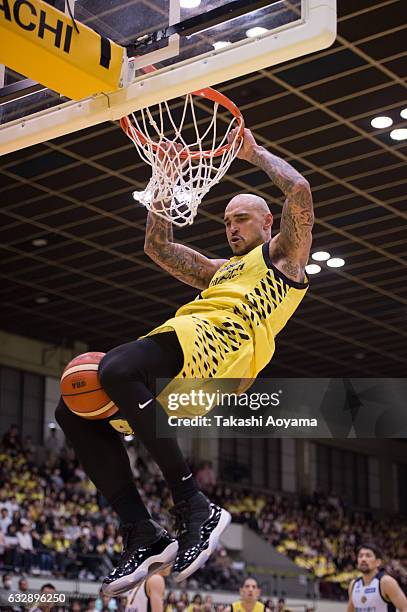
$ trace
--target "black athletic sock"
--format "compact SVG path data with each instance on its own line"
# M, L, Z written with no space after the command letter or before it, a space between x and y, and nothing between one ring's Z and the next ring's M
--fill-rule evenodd
M175 503L192 496L198 489L175 438L173 429L168 424L168 416L154 397L156 378L173 378L181 370L183 355L175 336L173 348L168 340L169 333L165 342L157 342L149 337L117 347L108 353L102 360L99 370L99 378L104 389L133 428L137 437L144 445L160 468L171 490Z
M152 518L143 504L135 503L135 489L138 496L139 494L135 485L130 483L126 485L111 498L108 501L112 507L119 516L121 521L124 524L133 523Z
M174 502L176 504L182 501L186 501L195 495L199 490L197 486L196 482L191 473L190 476L185 477L181 478L181 481L177 480L172 482L170 486Z
M112 505L123 523L135 523L143 518L151 518L142 500L135 484L128 456L119 433L112 428L107 420L87 420L76 415L68 409L63 400L61 399L55 412L55 417L67 437L71 442L76 454L88 476L102 494Z

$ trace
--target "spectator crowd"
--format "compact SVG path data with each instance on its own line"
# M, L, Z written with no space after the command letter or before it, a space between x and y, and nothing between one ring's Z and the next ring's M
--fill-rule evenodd
M231 513L235 522L247 524L280 552L286 555L295 563L320 581L321 596L329 598L342 599L346 598L346 590L351 580L359 574L356 568L356 548L364 542L374 542L384 553L384 568L398 580L403 589L407 592L407 521L394 517L390 523L388 519L375 519L370 512L346 508L341 499L334 495L328 496L316 492L311 496L288 496L281 494L259 495L226 487L215 489L215 496Z
M101 589L97 597L81 597L69 596L63 604L59 603L55 606L45 603L37 607L33 606L30 612L119 612L124 612L128 601L127 596L111 597L103 594ZM191 597L185 589L178 594L173 590L169 590L164 601L164 612L226 612L230 611L230 605L222 603L215 603L212 596L208 594L203 597L200 593L196 593ZM278 599L270 599L263 601L265 608L265 612L292 612L287 606L283 597ZM0 598L7 599L7 594L12 592L12 578L10 574L4 574L0 586ZM41 588L39 594L51 595L60 598L61 594L57 593L56 588L52 583L45 583ZM18 582L18 593L22 595L30 593L29 582L26 578L21 578ZM27 607L14 605L0 607L5 612L25 612ZM303 612L314 612L313 608L306 607Z
M44 448L36 448L30 439L21 440L17 427L12 426L3 437L0 449L0 570L17 574L50 576L86 580L100 580L118 561L122 548L118 517L88 479L76 459L72 448L59 439L56 430L51 429ZM389 522L383 519L376 519L368 513L346 508L338 497L318 494L306 497L259 493L218 484L210 462L205 462L194 469L198 484L215 502L229 510L235 522L246 524L313 577L320 579L322 595L339 599L346 596L345 588L355 573L355 549L361 542L374 541L385 553L387 571L398 579L403 588L407 588L407 523L400 519ZM137 485L154 520L172 530L168 511L172 504L170 493L156 465L130 443L127 448ZM191 577L185 587L193 589L238 591L245 567L242 560L232 559L224 548L220 547L203 568ZM183 611L176 605L172 610Z
M21 441L17 429L14 425L3 438L0 448L0 570L35 576L50 576L84 580L99 581L118 563L122 550L122 538L119 532L119 519L82 470L70 446L58 443L55 430L51 430L44 449L36 449L29 440ZM154 520L171 530L173 525L168 511L172 504L170 492L154 462L138 453L133 445L128 445L128 451L137 485ZM243 572L244 564L231 559L224 548L220 548L201 571L193 576L185 586L196 589L200 584L206 589L238 589Z

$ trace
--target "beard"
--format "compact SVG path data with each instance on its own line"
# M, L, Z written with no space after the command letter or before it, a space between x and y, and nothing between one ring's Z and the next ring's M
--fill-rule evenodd
M256 241L249 243L244 238L233 244L234 243L229 243L230 248L235 256L242 256L247 254L260 244L262 244L262 241Z

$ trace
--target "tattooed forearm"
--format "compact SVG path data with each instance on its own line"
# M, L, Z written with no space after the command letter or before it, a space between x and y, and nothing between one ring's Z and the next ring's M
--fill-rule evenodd
M289 164L280 158L266 151L263 147L258 146L253 148L250 161L265 171L273 182L285 194L286 198L283 208L281 219L279 242L284 257L287 274L292 277L298 273L298 264L305 265L308 258L312 240L311 233L314 221L314 216L312 198L310 187L306 179Z
M312 199L311 193L304 183L298 183L293 189L284 204L281 219L280 232L292 249L297 250L305 246L310 246L311 242L311 233L314 222L314 217Z
M282 192L286 195L291 191L298 181L305 181L301 174L295 170L292 166L279 157L272 154L262 147L257 145L253 150L249 161L263 170L270 178L276 186L280 188Z
M212 277L216 270L222 264L222 260L211 260L200 253L184 245L173 242L173 237L172 224L168 221L150 212L148 212L145 245L144 249L146 253L155 263L181 281L196 288L203 289L207 288Z
M147 218L145 241L145 249L151 246L162 244L173 240L173 231L171 222L149 211Z

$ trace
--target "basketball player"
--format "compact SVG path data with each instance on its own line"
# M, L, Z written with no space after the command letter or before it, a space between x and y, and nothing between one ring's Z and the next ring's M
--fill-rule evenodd
M304 270L310 252L313 209L309 184L293 167L257 144L251 132L246 129L239 157L264 171L285 196L279 233L271 239L273 216L263 198L248 194L236 195L226 206L224 217L227 239L233 254L230 260L208 258L191 248L174 242L171 223L149 211L144 250L156 263L178 279L202 291L195 300L179 309L174 317L142 338L117 347L106 354L98 367L101 385L119 409L122 421L132 428L160 468L171 490L175 505L177 541L152 520L135 485L127 456L119 435L115 435L108 420L86 420L72 413L61 400L56 411L56 419L71 442L87 474L120 517L123 532L124 552L118 566L104 580L103 591L111 597L129 590L146 578L152 566L173 564L173 578L180 583L201 567L216 548L219 538L231 519L229 513L211 502L199 491L173 434L157 438L156 430L170 431L166 414L155 398L156 379L172 379L176 385L187 379L200 378L207 381L222 378L253 380L271 358L275 348L275 337L293 314L307 291L308 283Z
M163 612L164 608L164 601L165 581L164 577L170 574L171 568L169 567L164 570L156 574L152 575L146 580L136 587L129 593L125 612Z
M240 599L234 602L224 610L226 612L270 612L270 610L259 600L261 591L255 578L249 577L245 579L240 588Z
M396 612L396 609L402 612L407 612L407 599L395 579L385 573L385 569L381 569L382 558L382 554L374 545L368 544L364 544L358 548L357 563L357 568L363 575L350 583L349 590L349 600L347 612L369 612L373 610L375 612Z

